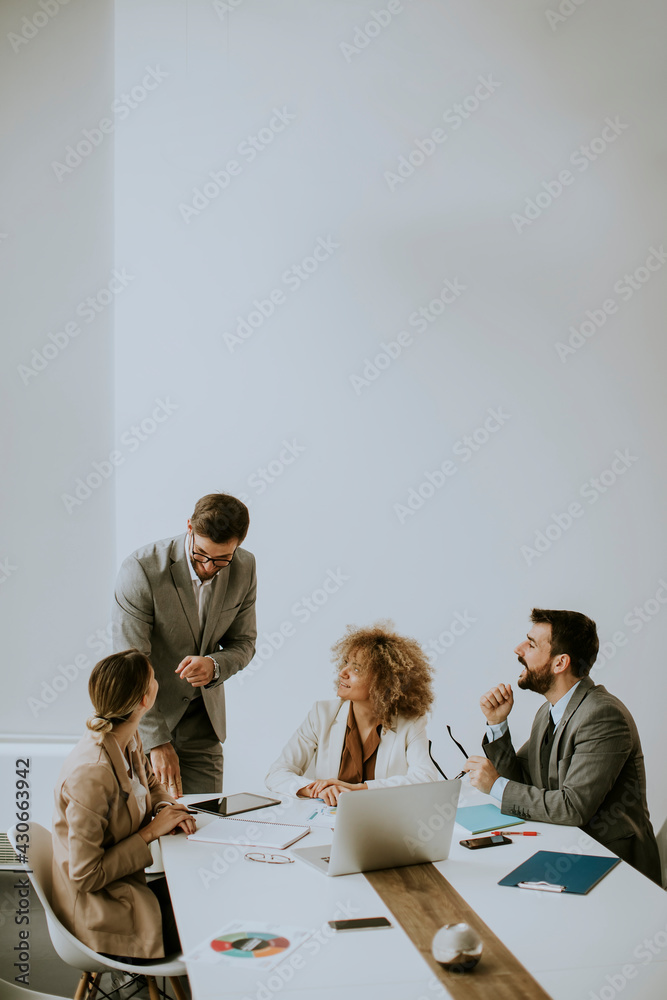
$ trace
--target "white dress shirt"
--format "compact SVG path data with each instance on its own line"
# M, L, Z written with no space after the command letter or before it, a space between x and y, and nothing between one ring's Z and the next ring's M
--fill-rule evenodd
M217 572L210 580L202 581L198 576L192 564L188 541L190 537L186 532L185 541L185 552L187 565L190 573L193 587L193 591L198 608L198 614L201 633L203 632L206 616L212 593L212 586L216 581L218 576Z
M555 704L551 706L550 712L555 728L557 727L562 718L569 701L579 685L578 681L574 686L567 691ZM486 731L489 742L492 742L498 739L508 731L508 724L506 720L498 724L492 725L487 723ZM509 779L500 776L495 782L491 789L489 794L501 804L502 798L504 791Z

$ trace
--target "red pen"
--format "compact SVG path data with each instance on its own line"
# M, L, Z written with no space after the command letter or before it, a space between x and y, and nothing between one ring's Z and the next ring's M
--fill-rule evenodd
M527 832L519 831L511 831L505 830L503 831L495 831L490 835L495 836L500 836L504 835L511 836L537 836L541 834L536 831L525 831Z

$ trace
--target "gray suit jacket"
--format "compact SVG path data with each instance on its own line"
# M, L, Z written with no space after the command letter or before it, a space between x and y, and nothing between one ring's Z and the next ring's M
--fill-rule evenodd
M647 807L644 759L636 726L630 713L620 700L585 676L573 695L555 732L550 756L547 788L541 786L540 749L546 731L550 706L547 701L537 712L529 740L515 753L509 731L491 743L484 737L483 749L502 777L510 778L502 798L502 813L526 819L581 827L587 833L654 881L661 883L661 869L657 846Z
M254 656L256 633L255 609L256 587L255 558L250 552L238 547L230 566L219 570L214 583L203 634L200 639L198 611L184 549L184 535L156 542L134 552L122 564L117 578L113 616L113 644L115 652L134 647L149 656L159 683L159 689L155 705L143 718L139 728L145 751L170 741L174 730L197 690L201 691L204 703L217 737L224 743L226 734L224 681L246 666ZM220 667L220 679L205 688L195 689L174 672L178 664L187 655L212 655Z

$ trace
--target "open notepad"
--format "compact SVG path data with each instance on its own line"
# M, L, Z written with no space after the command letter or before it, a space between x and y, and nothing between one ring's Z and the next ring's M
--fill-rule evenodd
M204 842L227 843L245 846L258 846L272 849L283 850L310 833L310 827L291 824L283 824L267 821L238 819L229 817L216 819L189 836L189 840Z

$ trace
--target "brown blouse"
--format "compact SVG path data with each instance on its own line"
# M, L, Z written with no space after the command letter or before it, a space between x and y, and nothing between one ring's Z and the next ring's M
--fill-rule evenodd
M351 702L349 710L345 739L338 776L339 780L354 784L374 779L377 751L380 741L382 727L380 723L371 733L363 744Z

